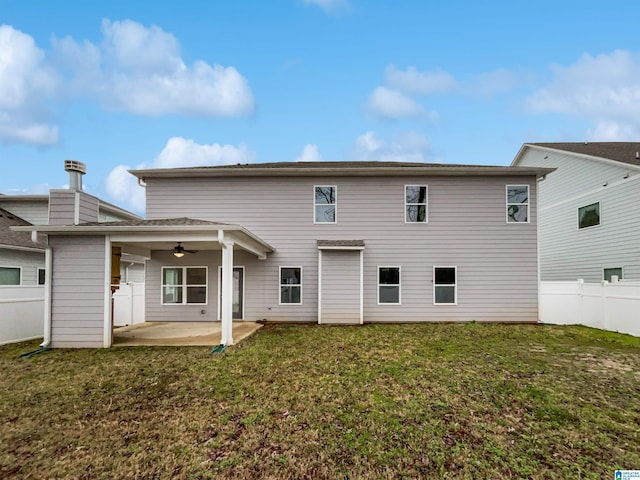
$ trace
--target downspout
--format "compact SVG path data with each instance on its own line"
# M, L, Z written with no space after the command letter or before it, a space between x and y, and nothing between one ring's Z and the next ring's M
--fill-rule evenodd
M48 245L45 249L45 274L44 297L44 336L43 341L39 346L44 349L50 348L51 342L51 333L52 329L51 316L52 268L52 248Z

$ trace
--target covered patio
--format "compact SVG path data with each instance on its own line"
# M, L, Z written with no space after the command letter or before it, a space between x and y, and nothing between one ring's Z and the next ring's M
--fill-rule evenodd
M45 251L46 274L45 297L45 328L43 345L56 347L109 347L117 343L124 345L145 338L144 331L148 332L145 344L161 345L164 340L172 345L184 344L231 345L246 333L246 329L259 329L258 325L250 322L232 322L233 313L234 251L239 249L262 261L275 249L242 226L187 218L107 222L90 222L73 225L20 226L21 230L48 234L48 244ZM182 257L185 249L179 251L180 242L188 242L189 247L220 261L219 322L149 322L138 326L129 333L118 331L119 339L113 326L112 293L117 286L119 278L119 260L122 255L128 254L151 259L151 251L172 251L176 257ZM162 327L153 324L176 324ZM188 333L190 327L197 330Z
M113 346L117 347L124 346L213 346L221 344L222 326L220 322L148 322L129 326L113 328ZM239 321L241 322L233 322L233 334L235 343L239 342L253 334L263 326L255 322Z

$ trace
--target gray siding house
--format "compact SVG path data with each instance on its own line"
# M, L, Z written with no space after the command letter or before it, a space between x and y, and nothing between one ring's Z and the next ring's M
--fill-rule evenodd
M615 275L620 280L640 281L640 143L620 142L584 142L580 143L544 143L524 144L513 161L512 166L555 168L539 186L539 232L541 281L566 281L580 279L589 282L611 281Z
M146 186L147 220L69 224L36 228L49 235L54 263L51 296L51 341L53 346L108 347L111 343L110 294L107 287L112 249L148 256L146 279L146 321L222 321L222 344L233 344L231 320L305 322L325 324L360 324L366 322L439 322L444 321L537 322L538 316L537 181L553 170L545 168L495 167L385 162L292 162L280 163L131 171Z

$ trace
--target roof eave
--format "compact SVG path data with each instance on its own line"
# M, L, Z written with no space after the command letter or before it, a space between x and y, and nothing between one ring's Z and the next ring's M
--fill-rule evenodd
M272 246L243 227L238 225L221 225L161 225L139 226L99 225L84 225L62 226L40 225L11 227L12 230L16 231L45 233L49 235L78 235L97 234L148 233L165 233L172 232L183 233L188 232L199 233L216 232L221 230L231 232L240 232L257 242L266 249L269 254L275 251Z
M289 168L262 168L258 166L249 168L203 168L199 167L191 168L167 169L129 170L130 173L140 179L145 180L149 178L181 178L204 177L252 177L256 176L285 177L345 176L356 177L401 176L413 175L436 176L532 176L541 177L554 170L549 168L486 166L454 167L431 167L427 166L423 167L373 167L365 169L361 169L334 167L308 167L303 169Z

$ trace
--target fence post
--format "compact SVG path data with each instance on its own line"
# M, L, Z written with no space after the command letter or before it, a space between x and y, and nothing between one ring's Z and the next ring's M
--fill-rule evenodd
M603 314L603 329L608 331L608 305L607 286L609 282L606 280L601 281L601 294Z
M584 325L584 307L583 303L584 303L583 289L584 279L578 279L577 281L577 285L579 305L579 309L578 313L579 319L579 323L580 325Z

